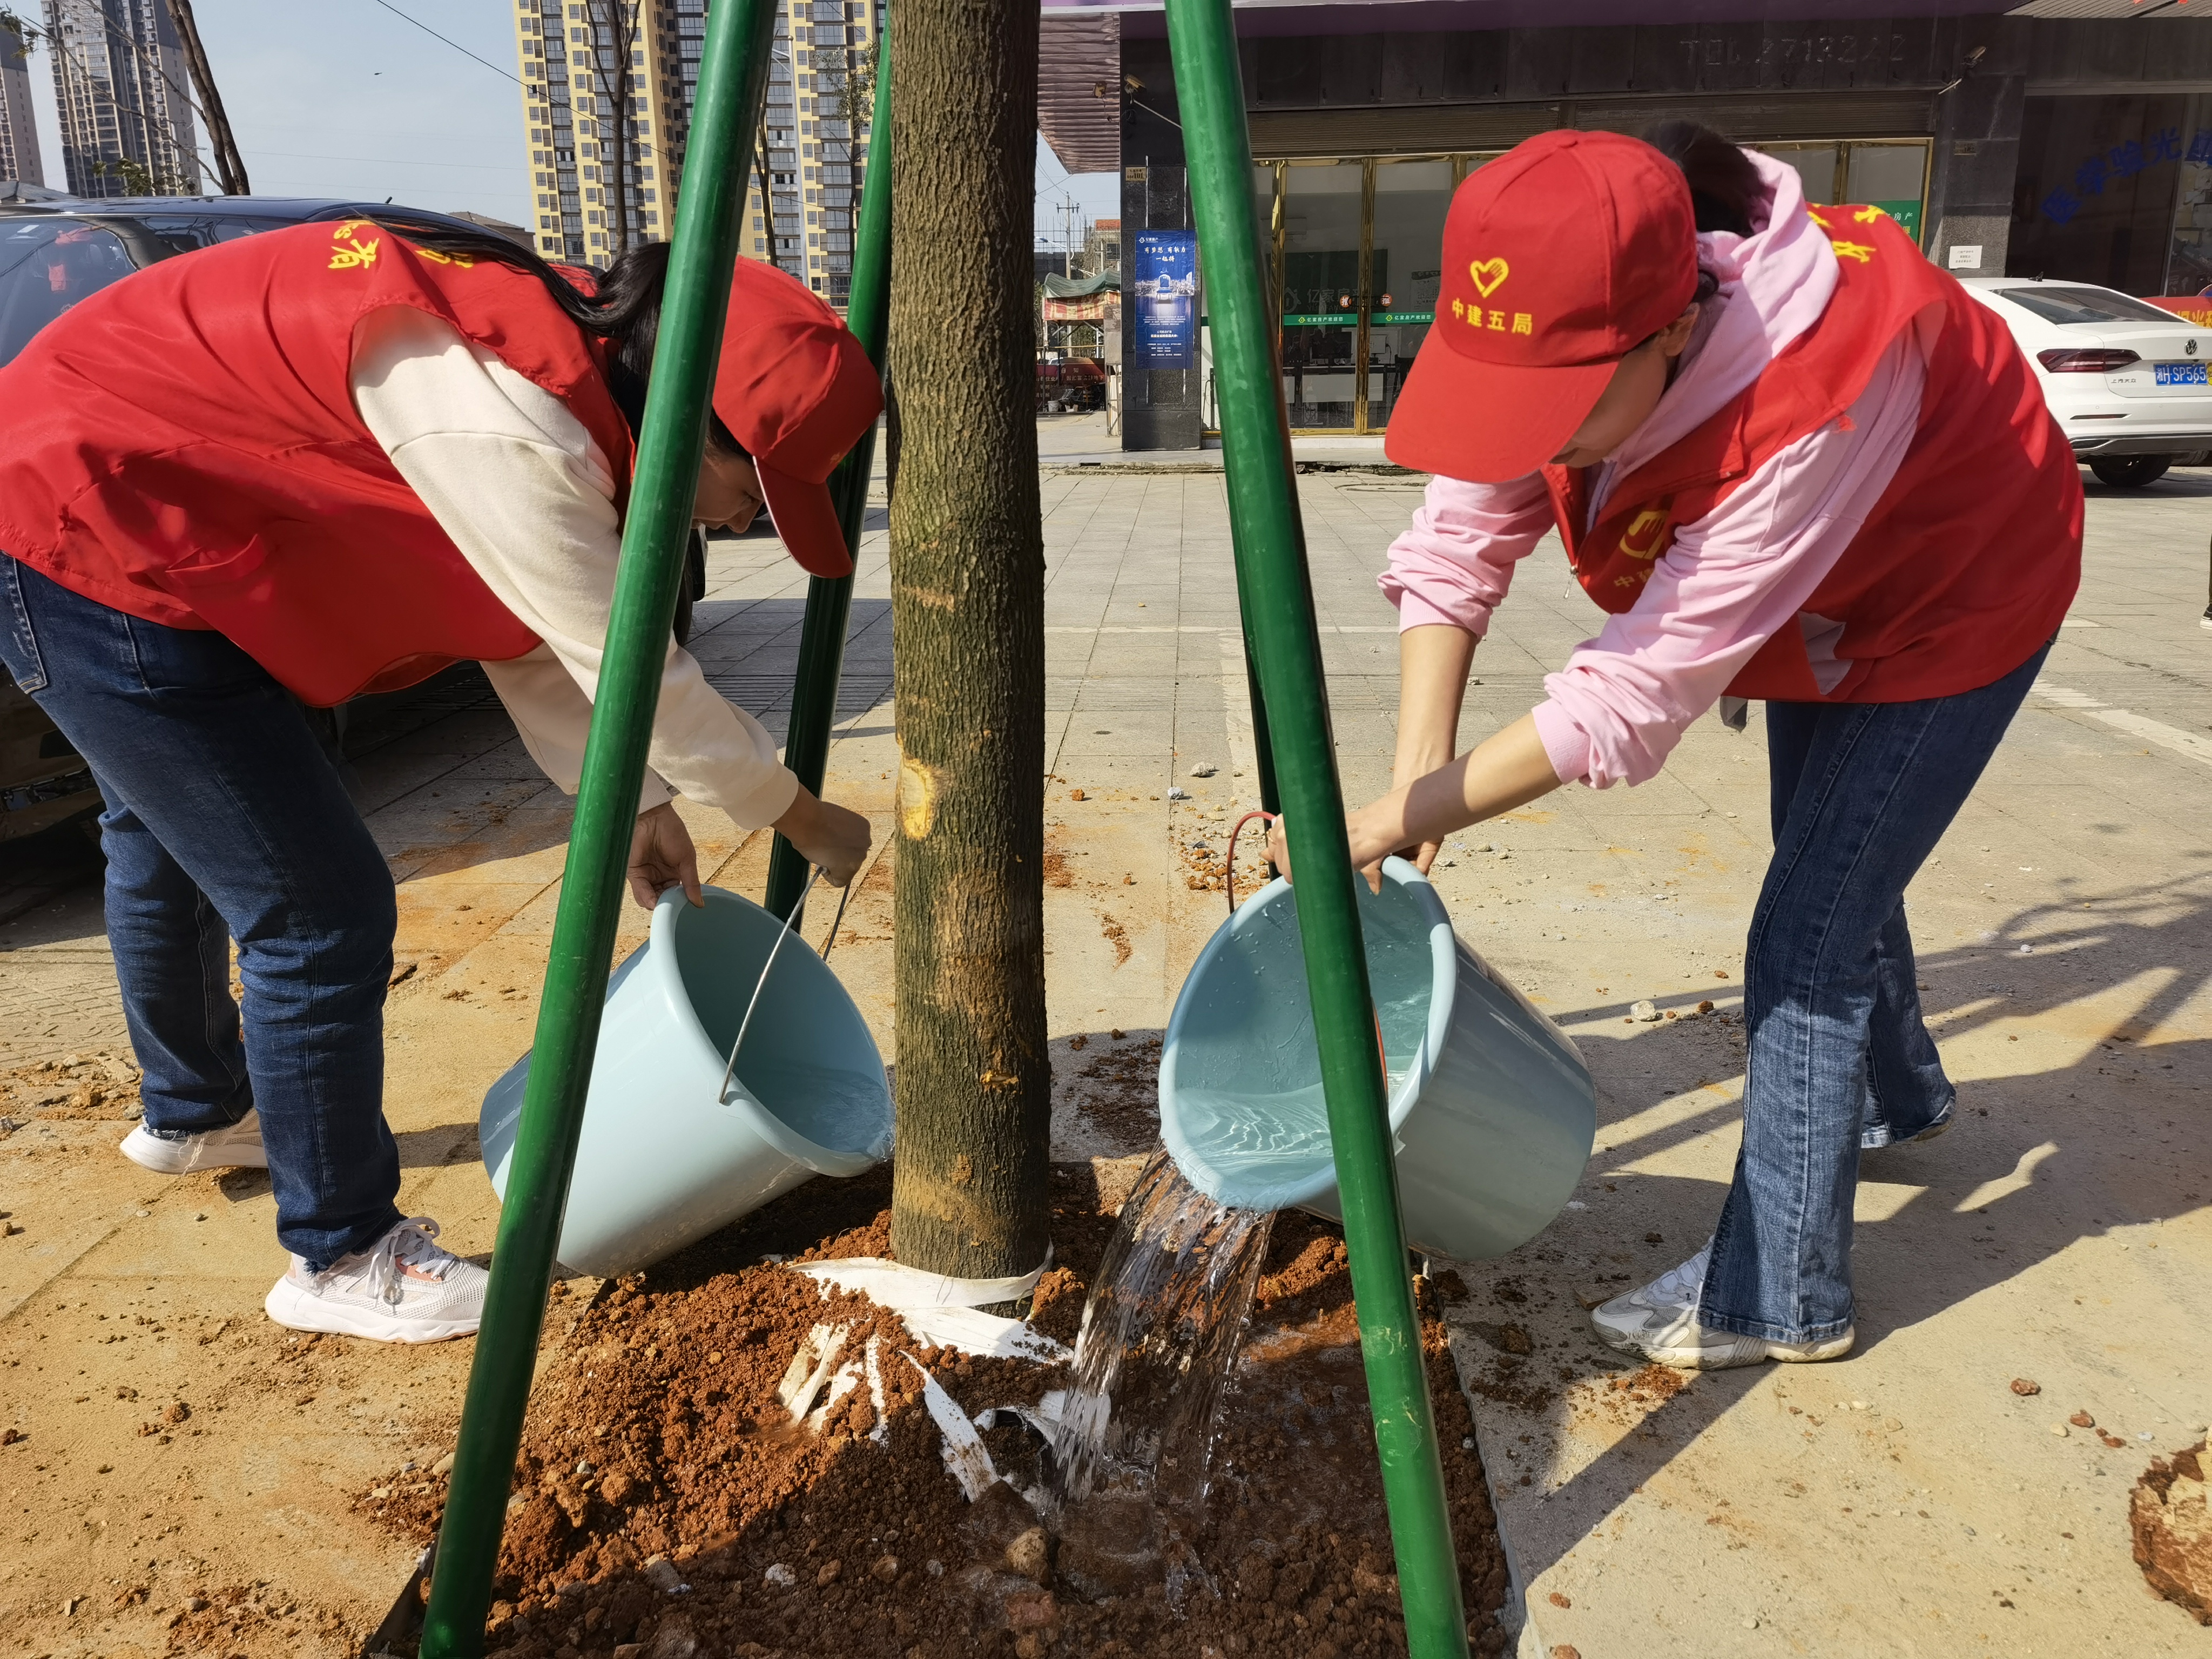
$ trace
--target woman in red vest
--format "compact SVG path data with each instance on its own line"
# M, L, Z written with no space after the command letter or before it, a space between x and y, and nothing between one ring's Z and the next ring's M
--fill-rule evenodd
M1392 459L1436 476L1381 585L1401 609L1401 700L1395 790L1350 816L1352 854L1361 866L1402 848L1426 869L1441 836L1577 781L1600 788L1655 776L1688 723L1716 705L1741 726L1744 698L1765 701L1775 852L1750 927L1744 971L1748 1052L1742 1151L1711 1241L1686 1263L1593 1314L1599 1336L1618 1348L1689 1368L1834 1358L1853 1345L1850 1229L1859 1152L1941 1133L1955 1097L1922 1018L1902 895L1969 793L2033 680L2078 583L2083 501L2075 464L2010 335L1877 208L1807 205L1794 171L1682 122L1639 141L1603 133L1553 132L1525 143L1464 183L1447 218L1441 304L1389 428ZM1556 529L1576 579L1610 617L1547 682L1544 704L1454 759L1471 656L1519 561Z
M392 874L303 708L413 684L457 659L479 659L536 761L566 791L577 787L667 264L664 244L622 255L590 293L500 238L427 237L363 220L279 229L160 264L81 302L0 371L0 658L90 763L106 800L106 916L145 1107L122 1151L157 1172L266 1165L291 1266L266 1298L270 1316L291 1328L415 1342L473 1333L488 1274L438 1246L435 1221L399 1214L398 1150L382 1113L382 1016L397 917ZM832 312L788 276L741 260L731 296L694 516L703 526L743 530L764 501L793 556L817 574L852 568L825 480L880 410L879 379ZM629 873L639 904L679 884L698 902L697 860L672 797L719 808L745 830L772 824L842 885L866 857L868 823L799 787L757 721L726 702L672 642L665 664ZM242 1012L228 989L231 940L245 992Z

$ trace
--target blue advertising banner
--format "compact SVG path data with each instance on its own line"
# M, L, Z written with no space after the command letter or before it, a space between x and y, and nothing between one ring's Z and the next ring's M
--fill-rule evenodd
M1134 235L1134 356L1137 366L1152 369L1188 369L1195 366L1194 344L1198 281L1198 256L1195 233L1189 231L1139 231Z

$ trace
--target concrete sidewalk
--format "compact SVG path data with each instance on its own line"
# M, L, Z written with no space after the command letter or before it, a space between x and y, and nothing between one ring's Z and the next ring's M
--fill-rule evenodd
M2041 688L1912 899L1929 1010L1963 1097L1958 1129L1869 1169L1860 1195L1860 1350L1844 1363L1638 1385L1589 1336L1577 1297L1645 1279L1694 1251L1711 1226L1733 1158L1741 1060L1733 1027L1694 1008L1735 1009L1741 937L1767 851L1763 739L1700 721L1666 775L1635 791L1567 791L1455 842L1437 882L1462 934L1577 1036L1601 1088L1601 1144L1573 1210L1511 1260L1468 1267L1450 1316L1531 1608L1523 1651L1613 1655L2185 1652L2203 1633L2146 1590L2128 1555L2124 1491L2149 1457L2192 1440L2208 1416L2206 1022L2212 635L2199 631L2208 476L2197 471L2124 495L2092 483L2090 575ZM292 1341L261 1319L259 1297L283 1267L262 1176L149 1177L115 1156L122 1110L71 1098L38 1064L125 1048L94 894L76 890L0 925L0 1112L25 1123L0 1144L0 1423L28 1437L0 1450L15 1549L0 1554L0 1630L33 1654L158 1654L188 1596L235 1594L249 1610L225 1652L337 1655L383 1612L408 1559L354 1504L449 1447L470 1352ZM1061 468L1090 440L1067 421L1044 434L1048 593L1048 994L1054 1045L1055 1157L1127 1156L1153 1140L1155 1037L1225 901L1206 880L1237 813L1257 803L1220 474ZM464 1253L489 1249L495 1214L473 1139L483 1091L529 1043L569 806L534 770L486 688L463 677L363 727L362 799L401 886L401 975L389 1009L388 1112L402 1142L408 1210L437 1215ZM1345 471L1300 480L1346 794L1362 799L1387 786L1395 697L1395 618L1372 580L1420 481ZM805 581L765 537L715 543L696 649L715 683L781 729ZM894 763L886 558L879 512L864 548L830 791L888 828ZM1595 617L1553 553L1539 552L1480 652L1462 735L1469 740L1517 716ZM890 865L879 859L849 910L836 962L891 1060ZM757 894L767 842L684 807L716 881ZM1641 997L1686 1018L1624 1024ZM141 1436L172 1401L191 1417ZM2051 1431L2080 1408L2098 1427Z

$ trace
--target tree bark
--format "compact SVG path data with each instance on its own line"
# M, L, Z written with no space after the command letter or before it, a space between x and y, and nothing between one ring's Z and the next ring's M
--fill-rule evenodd
M1038 27L1036 0L945 0L902 12L895 51L891 349L901 404L900 473L890 514L898 773L896 908L897 1150L891 1237L897 1259L926 1271L969 1277L1015 1276L1040 1266L1048 1250L1049 1088L1042 960L1043 580L1029 302Z

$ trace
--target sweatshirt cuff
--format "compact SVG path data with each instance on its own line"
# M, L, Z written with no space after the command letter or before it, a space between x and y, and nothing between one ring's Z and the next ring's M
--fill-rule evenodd
M1439 625L1453 627L1480 639L1486 634L1491 609L1478 604L1463 605L1455 612L1438 605L1413 587L1386 579L1381 585L1397 606L1400 632L1417 627Z
M786 767L777 766L757 785L739 796L715 803L741 830L752 830L770 826L790 809L801 787L795 775Z
M1555 774L1563 783L1587 781L1590 754L1590 739L1568 713L1555 701L1547 701L1533 710L1533 717L1538 734Z
M644 773L641 787L637 811L640 816L672 799L677 793L666 782L648 767Z

